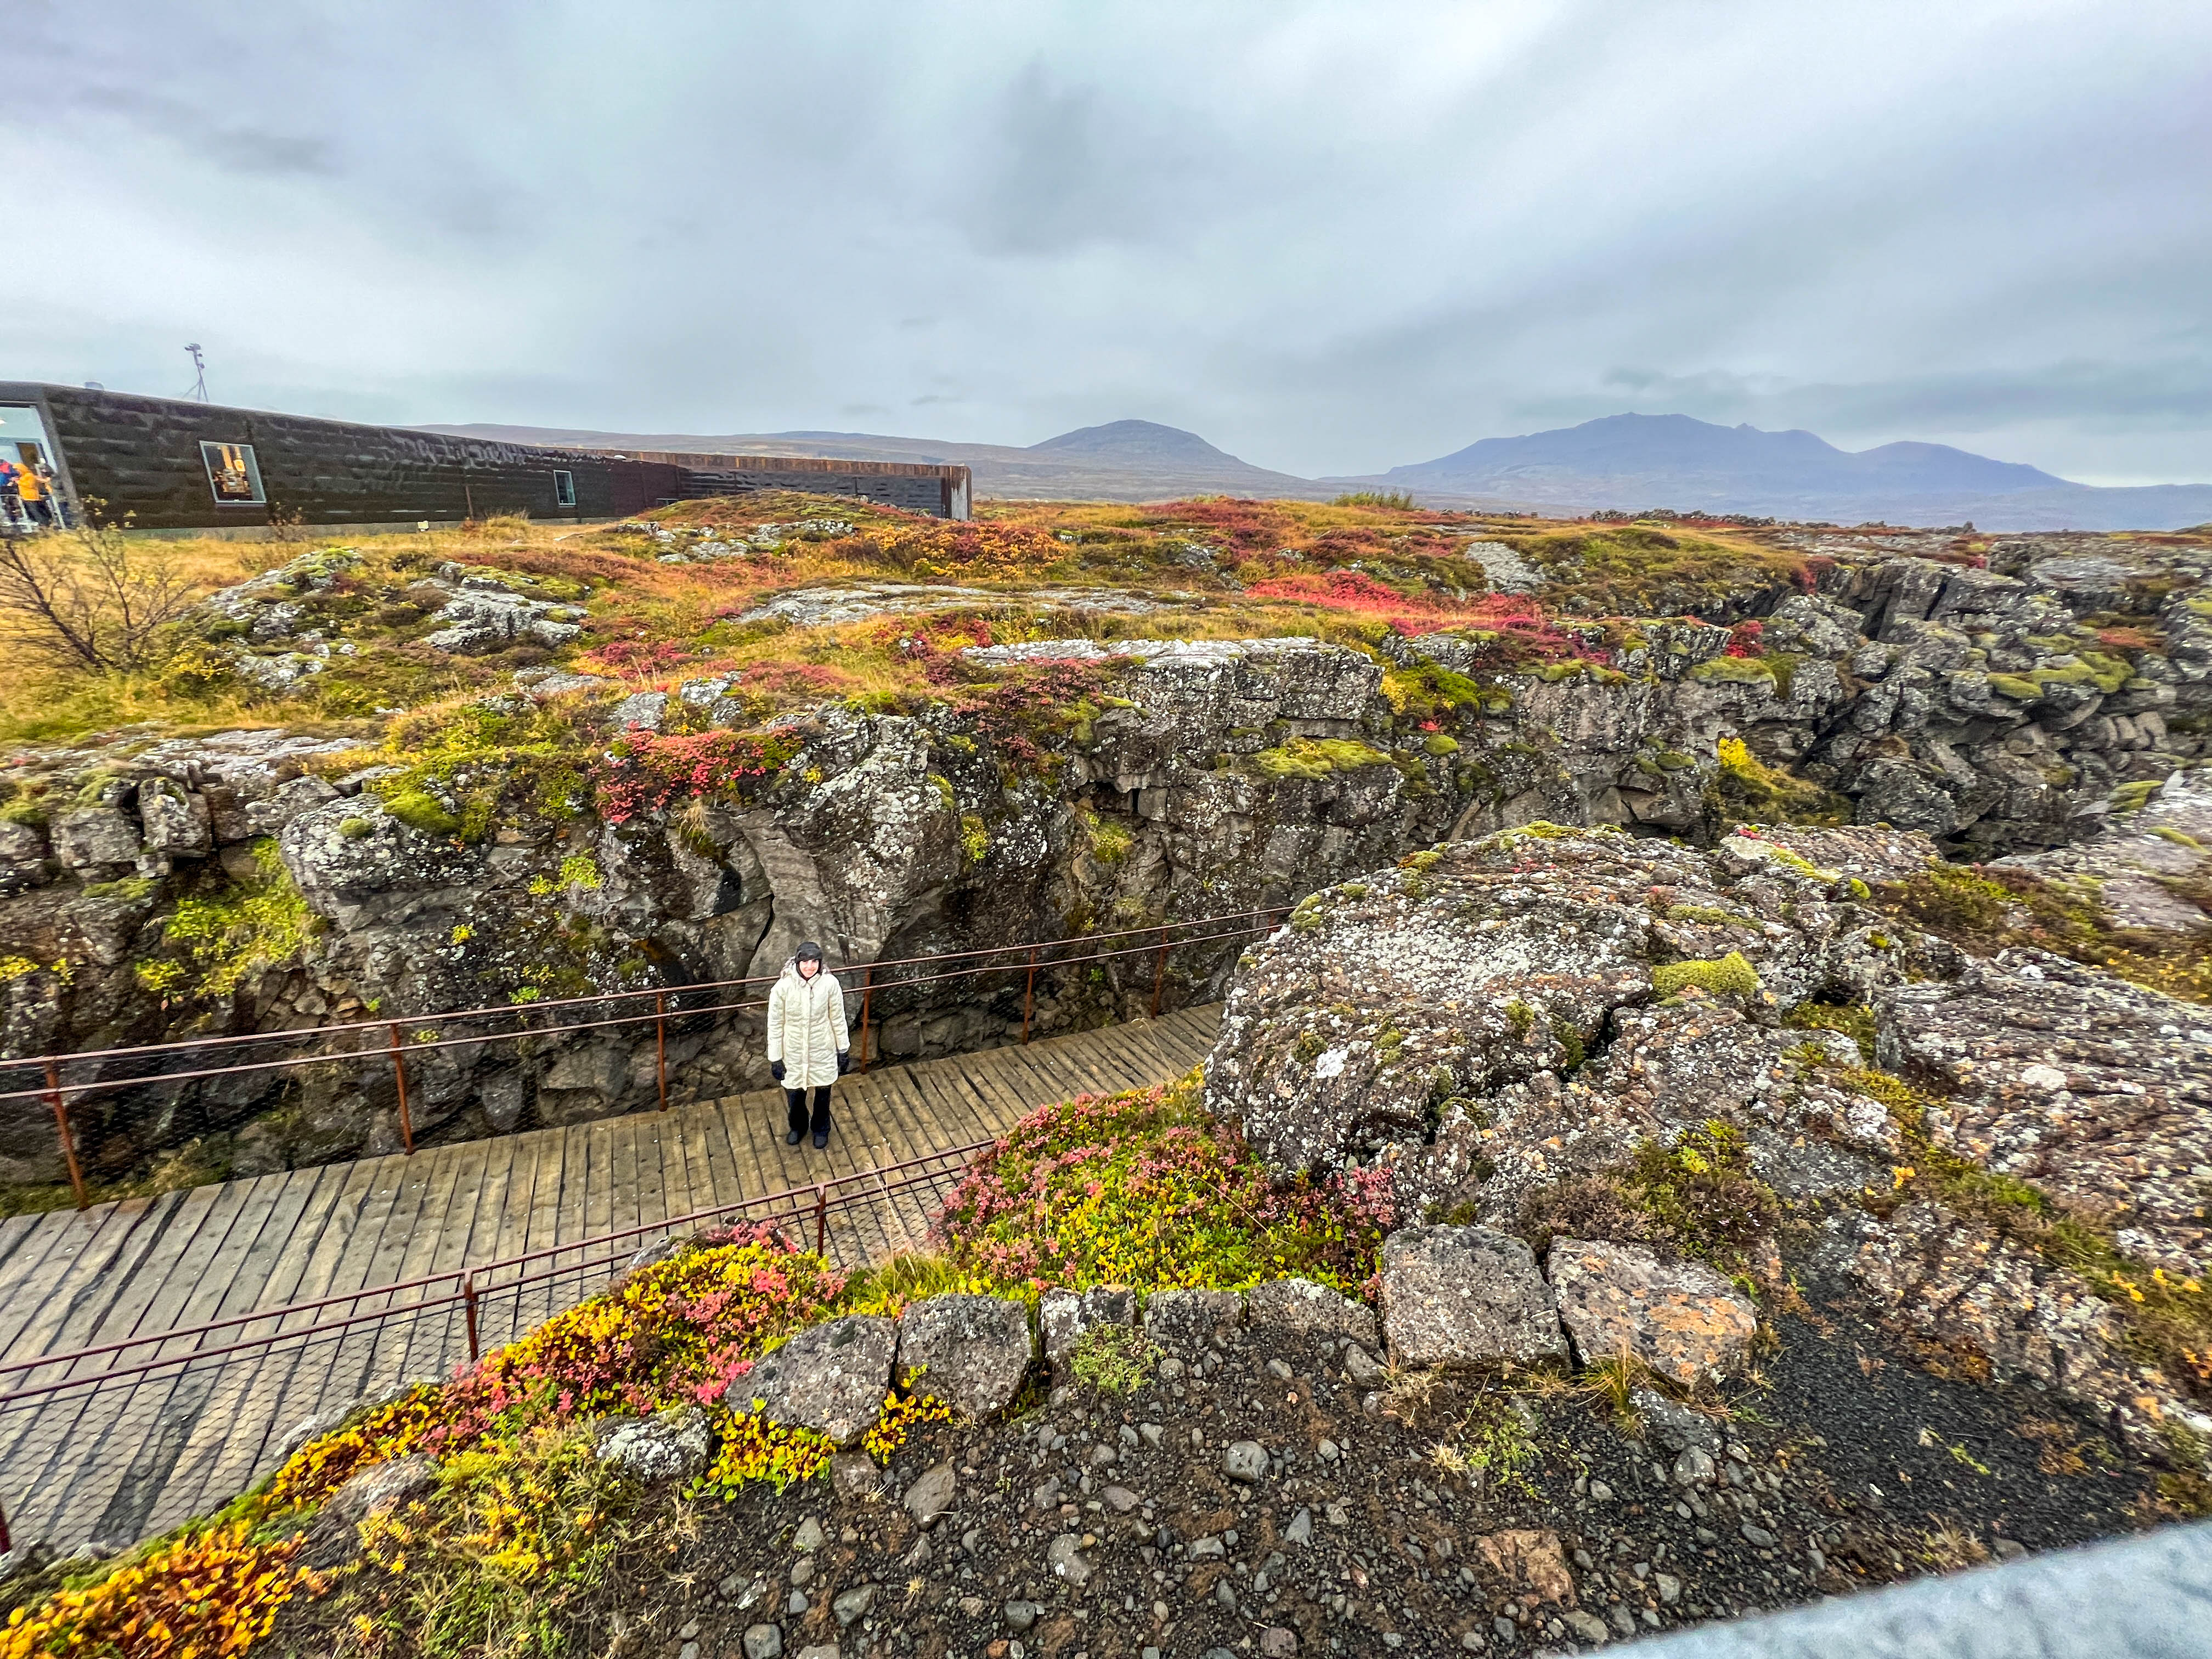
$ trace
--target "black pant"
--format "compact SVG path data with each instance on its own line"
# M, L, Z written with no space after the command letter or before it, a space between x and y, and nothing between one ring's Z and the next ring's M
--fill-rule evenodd
M789 1129L793 1133L805 1133L810 1127L805 1090L787 1088L784 1091L787 1102ZM830 1101L831 1085L824 1085L813 1089L811 1129L816 1134L826 1134L830 1127Z

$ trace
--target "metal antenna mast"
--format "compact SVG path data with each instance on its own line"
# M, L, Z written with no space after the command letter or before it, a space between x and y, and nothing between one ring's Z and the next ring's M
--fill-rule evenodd
M186 395L190 398L205 403L210 401L204 377L204 365L201 344L193 342L184 348L191 356L196 368L196 383Z

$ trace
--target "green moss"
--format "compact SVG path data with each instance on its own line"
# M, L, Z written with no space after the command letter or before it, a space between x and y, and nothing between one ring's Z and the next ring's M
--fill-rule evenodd
M1398 714L1410 718L1434 717L1455 709L1481 708L1485 701L1485 688L1470 678L1425 658L1412 666L1386 670L1380 690Z
M2205 851L2203 842L2188 833L2171 825L2160 825L2154 828L2150 833L2155 836L2195 851Z
M566 889L595 890L601 887L601 875L596 862L588 853L563 857L559 872L559 884Z
M1583 1035L1577 1027L1561 1016L1554 1015L1550 1021L1551 1030L1562 1052L1559 1069L1564 1073L1571 1073L1580 1069L1586 1060L1587 1050Z
M293 961L321 924L289 876L274 839L264 837L250 844L254 873L216 898L192 898L183 901L164 927L165 938L185 950L198 975L195 994L215 998L232 994L250 976Z
M2111 793L2108 801L2109 810L2114 813L2125 814L2140 811L2160 793L2163 787L2163 780L2141 780L2118 785Z
M987 824L981 815L970 813L962 815L960 821L960 838L963 854L970 865L981 864L989 850L990 838Z
M1748 997L1758 994L1762 987L1755 969L1739 951L1731 951L1719 959L1691 961L1657 966L1653 970L1654 990L1662 997L1671 996L1691 986L1711 996Z
M41 797L22 794L10 799L0 805L0 821L34 827L43 827L48 821L48 809Z
M1795 1029L1834 1030L1853 1038L1868 1066L1874 1064L1878 1024L1873 1007L1863 1004L1843 1006L1809 1002L1800 1005L1785 1016L1784 1024Z
M89 884L83 890L85 897L130 903L143 902L155 896L161 889L161 882L155 878L135 876Z
M1366 884L1359 883L1344 883L1338 890L1341 896L1348 899L1357 900L1365 897L1370 890Z
M1712 658L1694 666L1690 672L1690 678L1704 684L1752 684L1764 682L1770 684L1777 684L1776 666L1767 658L1735 657L1723 655Z
M1301 1034L1291 1048L1292 1057L1302 1064L1311 1065L1325 1049L1325 1042L1318 1033L1309 1030Z
M464 818L450 811L441 801L421 788L400 788L381 797L385 811L399 822L422 833L442 837L459 837L464 829Z
M1336 770L1352 770L1368 766L1391 764L1391 756L1358 740L1295 738L1282 745L1261 750L1251 757L1253 764L1267 777L1320 779Z
M927 781L937 793L943 806L949 811L957 808L957 798L953 787L949 779L939 774L932 773L927 775Z
M1442 732L1428 734L1422 745L1425 752L1432 756L1444 756L1457 752L1461 746L1457 739Z
M1133 836L1129 829L1121 823L1104 821L1097 813L1086 812L1082 816L1090 855L1098 863L1110 867L1119 866L1127 860L1133 846Z
M1534 1031L1537 1012L1525 1001L1516 999L1507 1003L1504 1012L1509 1026L1517 1038L1526 1041Z
M371 819L353 815L342 820L338 826L338 832L342 837L350 840L365 839L374 832L374 824Z
M1988 683L1992 691L2000 696L2016 702L2033 702L2042 696L2042 688L2035 679L2018 675L2000 673L1989 676Z

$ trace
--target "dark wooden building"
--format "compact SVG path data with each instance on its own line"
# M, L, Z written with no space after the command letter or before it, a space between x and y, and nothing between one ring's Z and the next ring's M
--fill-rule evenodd
M274 517L306 525L400 525L525 512L535 520L599 520L626 516L680 500L781 488L850 496L947 518L968 518L971 483L969 467L776 457L616 453L520 445L49 384L0 382L0 459L46 465L70 509L153 530L266 526Z

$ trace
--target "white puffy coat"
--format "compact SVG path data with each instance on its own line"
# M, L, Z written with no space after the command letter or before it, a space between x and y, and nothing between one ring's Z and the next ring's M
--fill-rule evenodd
M809 979L800 977L794 959L787 962L769 994L767 1014L768 1056L771 1063L781 1060L785 1068L781 1086L796 1091L833 1084L839 1073L837 1056L849 1046L848 1027L841 984L825 966Z

